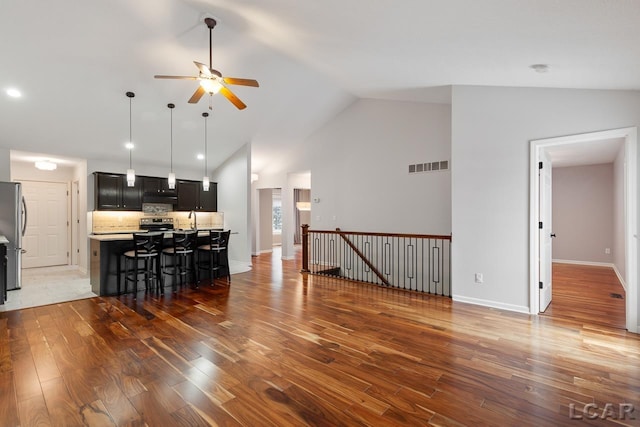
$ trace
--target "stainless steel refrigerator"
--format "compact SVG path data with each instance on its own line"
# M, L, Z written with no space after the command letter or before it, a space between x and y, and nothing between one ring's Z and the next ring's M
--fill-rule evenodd
M10 243L7 246L7 290L17 289L21 288L21 259L23 251L22 246L22 240L26 227L27 213L25 200L22 195L21 183L11 182L0 182L0 235L4 235Z

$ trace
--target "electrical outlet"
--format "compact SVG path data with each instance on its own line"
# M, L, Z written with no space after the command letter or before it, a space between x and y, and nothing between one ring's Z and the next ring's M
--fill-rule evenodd
M483 284L483 274L481 273L475 273L475 283L481 284L482 282Z
M611 249L609 248L605 248L605 254L609 254L611 253Z

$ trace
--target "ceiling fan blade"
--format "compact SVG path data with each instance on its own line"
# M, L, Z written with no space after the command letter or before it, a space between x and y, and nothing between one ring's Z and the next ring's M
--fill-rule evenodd
M159 75L155 75L154 78L161 79L180 79L197 80L198 78L199 77L187 76L179 76Z
M204 64L194 61L194 63L196 66L200 71L202 73L208 76L211 76L212 74L211 70Z
M239 109L241 110L247 107L246 106L235 94L234 94L227 88L223 86L220 90L219 92L224 96Z
M259 85L257 81L253 79L247 79L230 77L226 77L222 79L225 83L233 85L239 85L246 86L259 87Z
M199 85L197 89L189 100L188 103L197 103L206 92L204 88L203 87Z

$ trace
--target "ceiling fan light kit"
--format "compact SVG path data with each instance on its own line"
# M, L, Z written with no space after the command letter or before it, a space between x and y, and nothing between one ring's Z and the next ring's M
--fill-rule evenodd
M209 29L209 66L196 61L194 63L199 71L198 76L185 76L155 75L155 79L172 79L195 80L199 80L199 86L188 101L188 103L196 104L207 92L211 97L219 92L232 103L237 108L241 110L247 107L226 85L236 85L254 87L259 87L258 82L253 79L249 79L229 77L223 77L222 73L212 67L212 31L218 22L213 18L207 17L203 20ZM212 110L211 102L208 109Z

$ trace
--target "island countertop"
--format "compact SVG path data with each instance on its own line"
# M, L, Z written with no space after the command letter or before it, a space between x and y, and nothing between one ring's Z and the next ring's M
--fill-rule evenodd
M94 240L101 241L128 240L133 240L133 235L134 231L129 233L117 233L93 234L89 235L89 238ZM214 229L202 229L198 228L198 237L208 236L210 230L222 231L224 230L216 228ZM171 238L174 231L192 231L190 230L175 230L171 231L164 231L164 238ZM142 233L147 232L144 230L140 230L135 233Z

